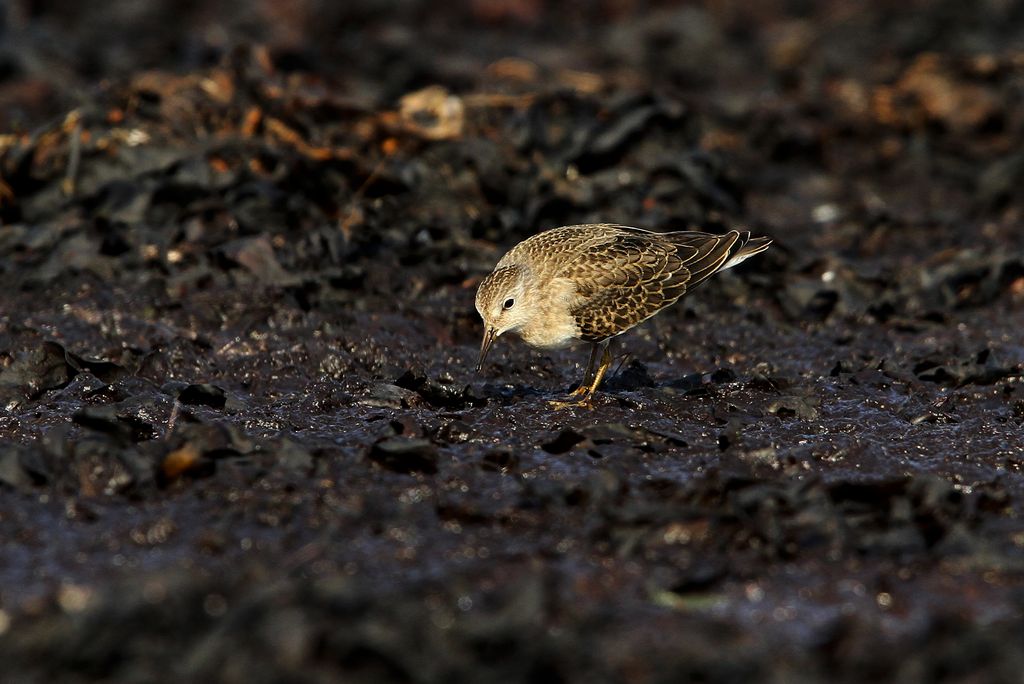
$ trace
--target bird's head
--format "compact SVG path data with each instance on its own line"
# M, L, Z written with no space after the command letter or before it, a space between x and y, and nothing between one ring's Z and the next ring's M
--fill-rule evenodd
M528 285L529 270L522 266L515 265L496 269L480 283L476 296L476 308L484 322L484 335L477 370L481 368L490 347L496 338L509 331L516 332L527 324L534 312L535 303Z

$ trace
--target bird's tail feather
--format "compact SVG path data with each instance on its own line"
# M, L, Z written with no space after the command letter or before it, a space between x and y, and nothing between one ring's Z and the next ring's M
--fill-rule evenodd
M766 250L772 244L772 239L768 237L758 237L752 238L750 231L741 231L739 239L732 255L720 270L724 270L732 267L753 256Z

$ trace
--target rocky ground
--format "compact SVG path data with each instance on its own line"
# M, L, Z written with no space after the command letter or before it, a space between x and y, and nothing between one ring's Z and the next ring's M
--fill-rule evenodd
M779 681L1019 682L1024 665L1024 340L1024 41L1024 13L1013 2L701 3L517 0L243 3L110 2L99 8L61 1L8 3L0 35L0 648L5 681ZM482 329L472 303L476 285L509 246L544 228L599 220L659 229L744 227L776 239L770 251L717 278L619 341L620 364L591 410L548 408L580 378L586 349L541 353L502 338L481 375L473 373Z

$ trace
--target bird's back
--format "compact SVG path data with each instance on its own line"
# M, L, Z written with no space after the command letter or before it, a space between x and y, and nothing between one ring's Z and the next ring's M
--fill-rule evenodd
M516 265L528 266L539 278L549 277L568 264L572 263L594 245L613 240L622 227L611 224L584 224L580 225L565 226L544 231L522 241L515 246L498 262L495 269Z

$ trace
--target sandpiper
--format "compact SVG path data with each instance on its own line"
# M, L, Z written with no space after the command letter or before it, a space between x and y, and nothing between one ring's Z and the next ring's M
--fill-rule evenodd
M506 332L514 332L530 346L545 349L563 348L579 341L592 343L588 365L581 384L569 395L577 401L554 401L554 406L590 406L592 397L611 364L610 341L671 305L698 284L715 274L767 249L772 239L734 230L721 235L692 231L659 233L615 224L587 224L554 228L528 238L511 249L480 284L476 296L476 308L483 320L485 328L477 370L479 371L494 340Z

